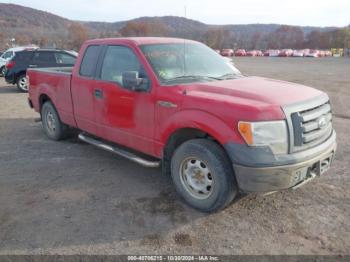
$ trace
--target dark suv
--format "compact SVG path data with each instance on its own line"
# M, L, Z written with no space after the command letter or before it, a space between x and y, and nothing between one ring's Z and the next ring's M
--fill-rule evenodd
M38 50L25 51L17 52L15 56L6 64L6 69L5 78L7 83L12 84L16 84L20 91L24 92L28 92L28 82L26 76L26 72L28 68L58 67L70 67L74 65L77 57L75 53L67 51L54 49L36 49Z

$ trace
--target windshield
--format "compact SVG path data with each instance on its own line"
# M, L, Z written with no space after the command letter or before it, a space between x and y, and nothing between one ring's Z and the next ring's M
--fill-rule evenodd
M236 69L231 61L226 60L215 52L215 51L202 44L192 43L173 43L171 44L163 44L145 45L141 46L141 49L151 65L159 80L163 84L188 83L202 81L208 81L234 79L242 76L240 72Z

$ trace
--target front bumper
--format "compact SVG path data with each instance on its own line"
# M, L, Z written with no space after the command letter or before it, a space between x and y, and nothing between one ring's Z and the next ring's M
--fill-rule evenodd
M292 188L296 188L304 184L317 176L319 176L328 170L334 159L337 147L335 130L332 136L322 144L312 149L302 152L294 154L290 154L287 159L280 159L267 165L266 161L264 164L260 163L256 165L245 165L239 164L233 160L233 165L236 177L240 190L247 192L269 192ZM257 160L261 160L259 157Z

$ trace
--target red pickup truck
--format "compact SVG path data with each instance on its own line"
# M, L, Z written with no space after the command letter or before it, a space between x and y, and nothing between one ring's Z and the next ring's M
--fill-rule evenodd
M325 93L302 85L265 78L243 76L232 64L228 63L217 53L203 44L189 40L166 38L120 38L87 41L83 46L74 68L29 69L28 73L29 83L29 105L40 113L44 131L50 139L60 140L66 137L68 128L81 129L80 139L86 142L122 156L147 167L161 167L164 173L171 174L176 190L185 202L197 209L207 212L213 212L224 208L234 199L238 192L270 192L299 187L328 171L336 151L336 134L332 126L331 102Z

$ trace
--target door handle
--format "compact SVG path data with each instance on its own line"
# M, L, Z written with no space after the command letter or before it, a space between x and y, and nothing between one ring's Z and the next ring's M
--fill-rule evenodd
M177 104L171 103L173 102L165 101L159 101L157 102L159 106L170 108L176 108L178 107Z
M36 68L38 66L36 65L29 65L29 68Z
M94 96L98 99L102 99L103 98L103 94L102 90L99 89L95 89L94 92Z

